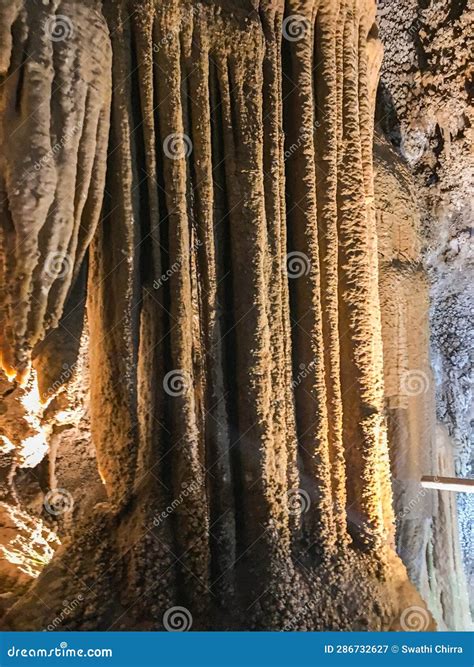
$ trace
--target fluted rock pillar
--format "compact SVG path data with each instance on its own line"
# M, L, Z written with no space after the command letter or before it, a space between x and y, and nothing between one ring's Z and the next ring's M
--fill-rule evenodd
M88 529L78 529L70 548L59 553L34 590L56 605L50 572L69 590L77 576L87 587L91 602L70 619L69 627L162 627L165 610L176 604L187 607L197 628L376 629L398 628L405 607L417 604L431 621L394 551L388 451L383 411L383 370L371 151L374 78L380 56L372 2L359 0L287 2L148 2L103 2L112 54L111 128L102 219L91 243L87 309L90 328L92 433L109 503L97 507ZM27 598L9 613L10 624L34 626L42 616Z

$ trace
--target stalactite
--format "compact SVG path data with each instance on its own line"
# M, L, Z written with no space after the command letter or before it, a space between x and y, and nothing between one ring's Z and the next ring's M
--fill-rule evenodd
M80 269L86 249L95 230L101 208L105 173L105 155L109 123L111 55L105 22L99 11L100 3L92 1L84 5L72 2L63 3L67 15L55 17L55 7L26 3L1 3L0 22L8 39L2 40L0 110L2 119L0 140L2 145L0 172L2 273L1 315L0 365L9 376L24 380L28 374L32 348L57 327L68 292Z
M88 554L98 573L87 594L101 596L97 627L161 627L163 614L172 603L187 606L197 627L292 629L397 628L405 605L423 605L392 548L391 496L383 405L382 348L371 156L374 72L379 58L373 27L375 8L370 0L247 2L122 1L102 3L111 38L113 88L106 185L101 221L91 243L87 309L90 326L92 435L110 503L97 507L86 537L77 535L68 552L57 556L57 576L67 590L81 577ZM17 628L37 624L28 596L11 610L6 621ZM55 608L58 587L47 588L47 570L35 588ZM78 610L69 627L90 627L91 609ZM101 539L101 552L93 553L94 540ZM22 621L22 609L29 604L31 613Z

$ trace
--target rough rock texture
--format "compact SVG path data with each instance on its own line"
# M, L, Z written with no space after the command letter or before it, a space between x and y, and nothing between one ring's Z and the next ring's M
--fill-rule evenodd
M24 388L0 375L0 385L4 394L1 402L0 427L0 499L2 503L1 522L5 530L0 531L0 573L0 604L3 611L11 606L39 574L63 540L69 537L76 524L87 520L95 504L105 499L105 491L97 469L96 455L91 440L88 410L88 390L89 384L87 338L85 333L78 357L72 366L64 365L60 376L46 391L47 403L41 404L35 373ZM35 547L35 540L50 531L54 539L48 539L48 546L40 539Z
M431 299L431 351L436 389L436 404L442 443L446 444L446 429L451 443L445 449L444 466L463 477L472 476L474 450L472 436L472 350L473 310L472 286L474 278L471 237L472 233L473 162L472 155L472 24L474 15L472 2L433 0L401 0L397 2L378 2L378 16L385 52L381 75L380 114L384 130L408 161L415 178L425 234L423 258L429 270ZM472 528L474 517L474 497L458 493L464 560L471 600L471 609L474 610L474 545Z
M41 521L16 507L0 502L0 610L2 611L12 605L20 595L26 591L33 580L50 561L59 544L57 537Z
M71 527L51 563L3 619L4 628L39 629L62 617L63 600L82 599L60 627L90 629L166 628L166 613L177 604L188 609L194 628L325 629L406 629L407 612L415 611L419 630L435 626L396 552L383 388L383 356L372 160L374 98L381 50L374 21L375 6L371 0L165 2L139 1L102 3L111 41L104 38L103 19L97 17L101 40L90 43L90 15L95 3L49 3L41 12L59 11L74 24L74 35L88 34L87 55L100 65L101 100L108 94L107 55L112 52L111 124L103 214L90 247L87 307L91 377L90 416L98 467L108 498ZM6 339L13 361L22 372L28 351L40 340L9 314L7 321L18 333ZM105 169L98 144L86 151ZM63 301L52 317L58 323ZM14 7L29 21L20 2ZM37 372L46 374L40 355ZM90 232L96 217L86 216ZM34 314L33 298L24 300ZM100 187L100 177L88 181Z
M471 625L467 587L461 557L455 498L451 493L426 490L421 487L420 480L423 475L454 475L454 461L447 436L436 426L435 391L429 355L429 283L422 257L421 224L412 177L407 166L389 143L377 133L374 146L375 191L378 227L379 261L379 278L383 331L385 392L389 426L389 437L397 531L397 551L406 565L410 576L435 616L439 629L467 630Z
M0 229L0 365L10 377L18 376L20 380L27 376L32 348L57 326L70 288L79 271L87 248L96 226L101 208L105 173L110 101L110 46L105 22L98 10L102 4L98 1L77 2L70 0L37 3L2 0L0 4L0 116L0 214L2 222Z

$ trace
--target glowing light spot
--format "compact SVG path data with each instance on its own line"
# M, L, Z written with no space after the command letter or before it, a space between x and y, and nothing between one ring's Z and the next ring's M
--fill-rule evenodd
M42 412L42 408L36 376L36 372L33 372L32 376L29 390L20 398L21 402L25 408L29 412L27 413L38 414Z
M74 418L74 412L71 410L62 410L55 414L55 421L59 424L67 424L72 422Z
M29 577L36 578L52 558L60 542L56 535L46 527L40 519L33 517L17 508L1 503L0 508L2 518L7 524L7 534L13 529L16 534L13 538L0 545L0 558L4 559L18 570Z
M0 453L5 454L12 452L16 449L15 448L13 444L6 436L2 435L0 435Z
M48 446L44 433L40 431L37 435L31 436L23 440L21 444L21 453L23 461L20 467L25 468L32 468L39 464L43 459L48 450Z
M44 457L48 449L47 438L47 434L41 423L41 419L44 407L41 401L37 380L36 372L30 370L29 375L28 388L20 400L26 412L25 419L31 427L34 434L24 439L21 443L19 449L19 455L22 460L21 467L35 467Z

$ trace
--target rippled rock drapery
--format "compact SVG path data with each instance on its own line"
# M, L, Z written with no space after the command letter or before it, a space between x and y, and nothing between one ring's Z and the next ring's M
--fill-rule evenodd
M79 526L28 594L11 609L4 623L15 628L43 628L62 603L80 593L85 601L68 618L68 628L158 628L167 609L179 604L189 609L195 628L344 629L400 629L406 610L414 608L425 630L432 622L394 551L388 450L383 410L383 368L372 164L373 103L380 53L372 1L163 3L141 2L103 2L112 53L111 127L102 218L90 246L87 312L90 330L92 431L99 469L110 500L96 506L88 522ZM5 320L18 335L6 339L12 350L32 348L39 339L10 310ZM71 1L54 7L69 18L79 36L89 23ZM107 39L86 49L106 70ZM93 144L86 153L104 169L102 146ZM90 231L96 217L94 206L86 220ZM91 1L81 11L97 9ZM99 189L100 177L88 182ZM109 91L105 74L102 95ZM18 369L26 362L17 354Z
M2 149L0 159L0 285L0 365L8 375L22 379L27 375L33 347L58 325L71 285L77 276L97 224L101 208L105 173L111 87L110 52L105 21L99 11L101 2L58 2L34 3L0 2L0 78L0 138Z

